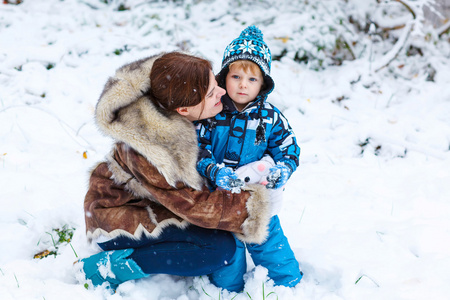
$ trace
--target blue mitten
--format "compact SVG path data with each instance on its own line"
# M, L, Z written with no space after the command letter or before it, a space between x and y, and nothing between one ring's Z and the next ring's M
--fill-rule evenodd
M268 185L267 183L266 187L270 189L277 189L285 185L290 176L292 172L291 168L285 165L286 164L280 164L280 163L270 168L270 172L267 176Z
M207 172L208 177L214 182L217 186L226 190L233 190L238 189L244 185L244 183L238 177L232 169L228 167L222 167L216 164L209 166Z

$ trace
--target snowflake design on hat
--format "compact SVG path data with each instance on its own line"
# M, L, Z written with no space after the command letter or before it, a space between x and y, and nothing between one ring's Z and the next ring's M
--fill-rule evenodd
M260 68L264 76L264 80L267 84L269 92L273 89L274 83L270 75L270 71L272 58L270 50L266 43L264 42L261 30L255 26L251 25L244 29L237 38L232 41L225 49L222 61L222 70L217 74L219 84L225 84L226 75L229 69L229 65L235 61L240 60L248 60L257 64Z
M256 45L255 46L251 40L250 41L244 40L243 43L238 45L238 50L242 50L243 53L249 52L248 53L252 54L252 51L257 52Z
M235 50L236 49L234 49L236 45L233 43L231 43L231 44L227 46L225 50L224 57L227 57L231 55Z
M271 56L269 48L263 45L261 48L262 52L261 50L263 56L266 61L270 61L271 60Z

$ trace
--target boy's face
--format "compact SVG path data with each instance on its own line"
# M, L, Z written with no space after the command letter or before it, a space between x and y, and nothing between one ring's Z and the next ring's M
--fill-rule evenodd
M226 90L228 94L235 104L236 108L240 111L244 109L247 104L255 99L259 93L264 82L261 72L258 68L257 74L253 73L250 69L246 72L240 67L233 64L230 68L226 78Z

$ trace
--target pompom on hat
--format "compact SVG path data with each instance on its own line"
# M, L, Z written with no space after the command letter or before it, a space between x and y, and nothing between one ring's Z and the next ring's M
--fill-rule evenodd
M274 83L270 75L271 63L272 59L270 50L264 41L262 32L256 26L252 25L243 30L240 34L238 38L234 39L226 48L224 52L221 71L217 75L217 79L220 86L225 87L225 79L228 72L229 66L232 62L239 60L249 60L257 64L261 69L266 85L265 94L269 94L274 88Z

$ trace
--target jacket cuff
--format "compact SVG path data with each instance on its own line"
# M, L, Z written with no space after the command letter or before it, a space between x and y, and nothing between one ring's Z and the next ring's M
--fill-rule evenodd
M292 174L297 168L297 164L291 159L283 159L278 162L283 163L286 165L286 166L290 168L291 172L290 176L291 174L292 176Z
M257 184L251 184L242 188L242 190L250 192L251 196L247 199L246 205L248 217L242 225L243 234L237 233L236 237L243 242L259 244L263 243L267 238L269 233L268 228L271 216L270 209L269 192L265 186Z
M197 163L197 170L202 177L209 178L208 174L207 173L207 169L210 164L215 164L214 160L210 158L204 158Z

